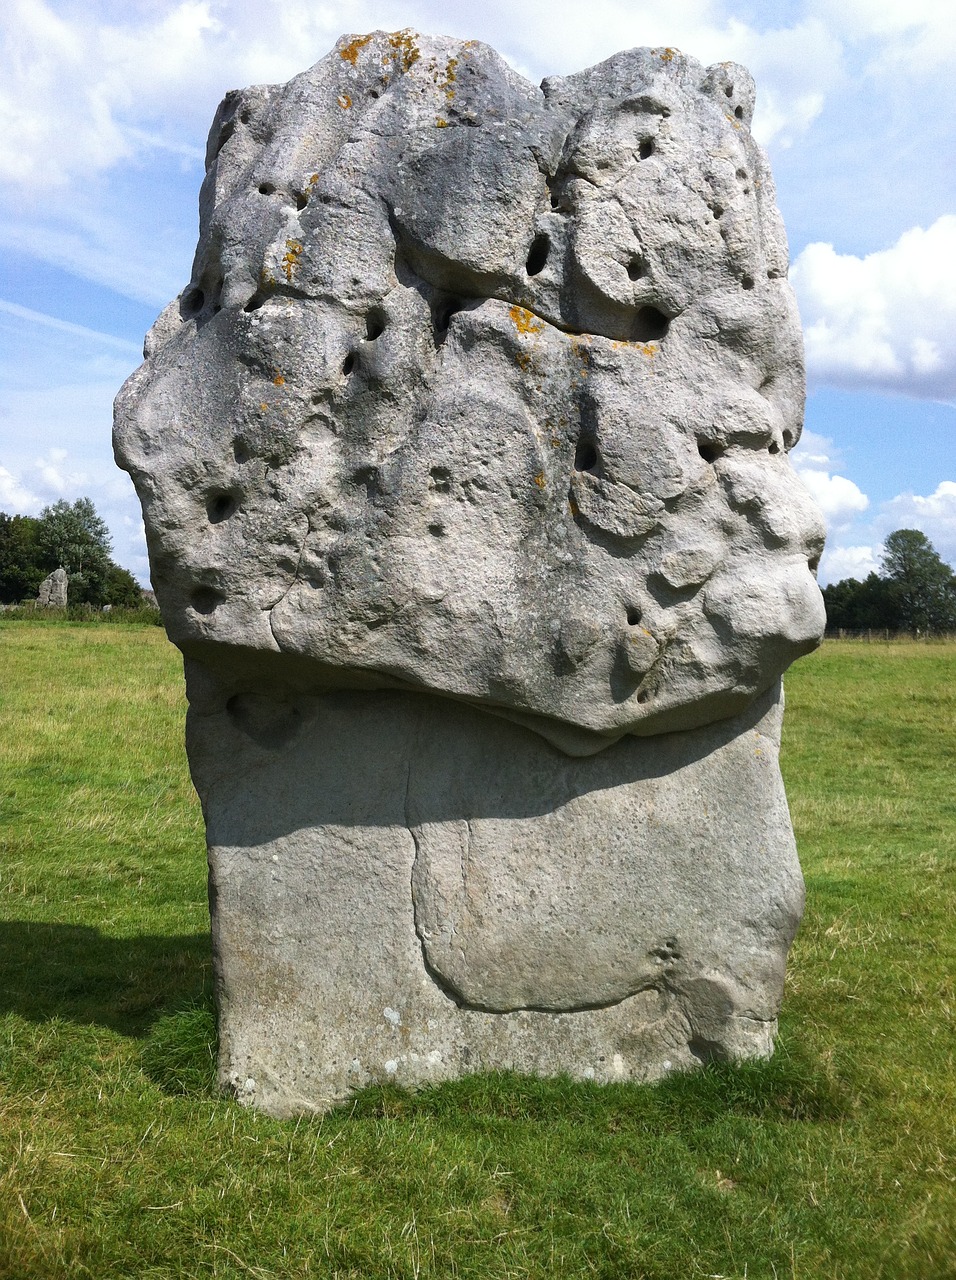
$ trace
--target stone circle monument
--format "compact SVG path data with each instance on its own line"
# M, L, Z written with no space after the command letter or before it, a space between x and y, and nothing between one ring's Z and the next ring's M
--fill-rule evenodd
M819 643L825 619L814 572L824 536L820 517L787 460L803 420L802 341L768 163L748 131L755 97L750 74L733 63L706 68L672 48L632 49L578 74L531 85L482 43L379 32L350 38L290 83L228 93L211 130L192 283L160 316L117 403L116 449L143 502L154 584L169 635L186 655L189 758L207 824L223 1084L271 1113L324 1109L372 1080L418 1085L489 1067L608 1080L644 1080L715 1057L743 1058L770 1052L788 948L802 912L803 887L778 765L782 670Z

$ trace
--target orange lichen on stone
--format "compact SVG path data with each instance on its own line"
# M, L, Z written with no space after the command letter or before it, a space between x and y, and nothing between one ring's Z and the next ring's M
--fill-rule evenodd
M444 128L448 127L448 121L440 117L436 119L436 128Z
M523 335L534 335L543 331L544 325L532 312L518 305L514 305L509 309L509 313L516 330Z
M339 50L340 57L355 66L359 52L370 43L373 37L370 33L369 35L355 37L352 41Z
M541 471L534 476L534 482L540 489L546 488L547 480L545 476Z
M415 34L409 27L393 33L388 37L391 48L395 51L392 56L397 60L403 71L407 72L420 58L420 51L412 38Z
M276 371L273 381L273 385L277 387L281 387L285 385L286 379L280 371Z
M308 184L310 187L315 185L319 180L319 173L313 173L309 179Z
M352 105L352 98L347 94L342 94L337 99L338 105L343 109L349 109Z
M287 280L291 284L293 280L294 273L303 250L303 242L296 240L286 240L286 251L281 260L281 266Z

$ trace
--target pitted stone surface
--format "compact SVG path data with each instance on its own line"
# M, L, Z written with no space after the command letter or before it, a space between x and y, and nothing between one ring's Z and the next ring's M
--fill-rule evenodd
M143 499L155 587L171 637L189 653L251 672L277 654L295 655L298 684L425 688L512 715L573 753L594 752L622 733L654 734L736 715L822 634L823 609L812 571L822 543L822 521L786 459L802 422L802 349L784 238L765 159L749 133L754 88L746 70L729 63L708 69L671 49L632 49L580 74L531 86L486 45L403 33L344 38L330 55L291 82L228 94L212 128L193 283L163 314L147 340L147 359L118 400L116 451Z
M749 132L754 86L743 67L704 67L671 49L632 49L578 75L531 86L485 45L402 33L343 38L328 57L287 84L228 94L211 131L194 278L147 336L146 361L117 399L116 449L143 502L155 589L169 634L186 655L189 759L206 820L220 1027L220 1079L242 1099L276 1113L325 1108L373 1079L417 1085L488 1067L607 1080L647 1080L701 1061L768 1054L803 890L778 764L782 670L819 641L825 617L813 574L822 543L822 521L787 460L803 419L802 345L770 173Z

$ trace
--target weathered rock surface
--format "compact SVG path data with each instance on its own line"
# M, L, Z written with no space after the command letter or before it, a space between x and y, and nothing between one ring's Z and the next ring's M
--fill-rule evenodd
M220 995L222 1080L242 1098L275 1113L325 1107L373 1080L428 1084L476 1070L505 1068L604 1080L646 1080L711 1059L761 1056L770 1052L788 947L802 912L803 887L777 762L779 703L771 690L744 714L706 728L648 740L629 736L585 760L567 757L528 729L444 698L393 691L343 691L281 700L247 692L224 702L203 671L191 668L190 756L208 824L215 951Z
M227 94L211 131L194 279L147 336L146 360L117 399L116 449L143 502L156 597L190 668L190 758L209 824L226 1076L270 1109L322 1104L381 1072L412 1082L491 1064L639 1079L710 1054L766 1050L800 889L769 721L781 671L819 641L825 619L814 577L823 523L787 460L803 419L802 343L770 172L749 131L754 85L741 66L704 67L671 49L632 49L578 75L530 85L485 45L402 33L352 37L292 82Z
M39 586L37 603L42 607L55 607L66 608L68 601L68 575L64 567L59 567L44 579Z

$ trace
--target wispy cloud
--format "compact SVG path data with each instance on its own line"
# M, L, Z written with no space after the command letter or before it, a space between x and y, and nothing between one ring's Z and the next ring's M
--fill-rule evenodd
M138 354L140 350L138 345L125 339L80 325L0 299L0 311L21 320L112 347L125 353Z

